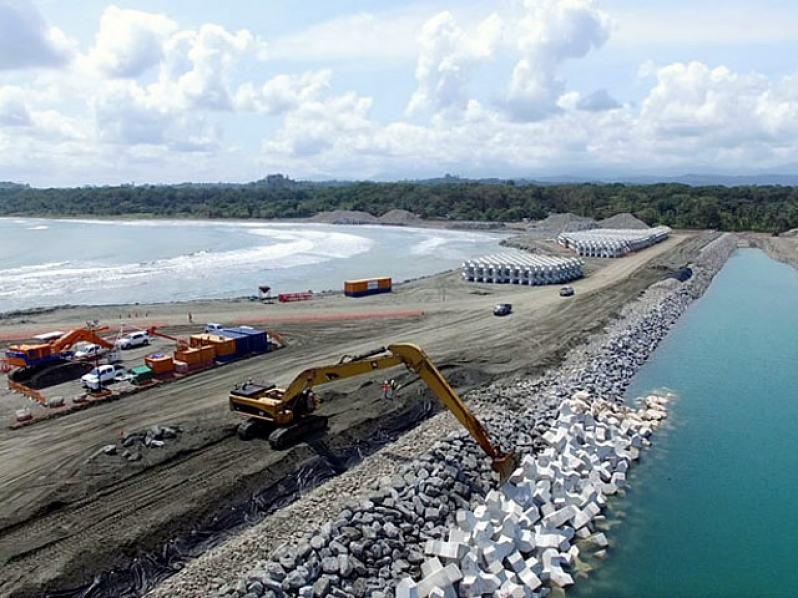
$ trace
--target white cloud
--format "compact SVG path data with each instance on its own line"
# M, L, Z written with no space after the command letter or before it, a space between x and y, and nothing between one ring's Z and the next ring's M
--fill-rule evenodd
M606 14L599 10L593 0L524 0L523 9L517 24L517 48L521 56L516 63L508 87L506 100L508 112L511 118L522 121L533 121L543 119L557 112L557 99L566 90L561 71L563 63L568 59L584 57L591 50L600 46L609 38L609 20Z
M252 111L272 115L281 114L298 108L308 101L314 100L330 87L331 71L324 71L309 72L298 75L278 75L257 87L251 83L245 83L238 88L235 94L235 105L238 110L245 111Z
M656 71L657 82L642 105L641 124L659 139L675 147L699 149L710 147L727 148L785 140L798 132L798 81L790 77L775 82L762 75L736 73L725 67L711 68L703 63L693 62L688 64L676 63L660 68Z
M135 78L153 67L158 65L163 55L163 43L177 29L177 24L166 16L139 11L122 9L112 5L105 10L100 21L100 29L96 37L95 46L89 51L88 60L102 72L112 77L122 77Z
M24 90L18 87L5 86L0 88L0 126L17 127L29 126L31 123L31 117L27 107L24 102Z
M45 67L60 67L66 65L72 57L72 44L60 30L47 24L39 12L26 0L0 0L0 71Z
M353 93L322 100L308 101L286 115L283 126L274 139L264 143L263 152L268 155L273 152L294 158L303 159L325 153L340 152L348 155L357 154L361 148L370 146L370 139L375 130L375 124L369 120L369 111L372 105L371 98L360 97Z
M407 111L411 116L428 110L434 114L448 113L452 110L461 113L467 105L466 87L470 80L474 69L479 62L491 56L499 36L501 21L496 14L491 15L480 24L475 34L471 35L458 26L452 14L447 11L438 14L427 21L423 26L419 35L420 52L416 69L416 76L418 87L411 98Z

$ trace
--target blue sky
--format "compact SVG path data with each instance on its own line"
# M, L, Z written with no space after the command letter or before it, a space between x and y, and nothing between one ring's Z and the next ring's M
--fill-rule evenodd
M109 3L96 0L0 0L0 181L25 182L38 187L132 183L247 182L278 172L296 179L396 180L453 174L465 177L607 176L700 173L746 174L771 171L798 173L798 6L792 0L726 0L476 0L398 1L156 0Z

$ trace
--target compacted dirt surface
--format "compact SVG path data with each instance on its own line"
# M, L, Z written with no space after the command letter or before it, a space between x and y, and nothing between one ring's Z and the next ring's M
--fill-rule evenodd
M661 244L621 259L586 261L586 278L573 282L574 297L560 298L557 286L531 287L466 283L456 271L396 286L393 293L357 299L331 294L300 304L269 304L240 300L137 306L76 307L13 315L0 320L0 344L5 345L51 329L67 330L97 319L103 324L146 327L155 324L162 333L178 337L200 332L205 321L249 325L277 332L285 342L284 348L140 391L132 395L16 429L3 425L0 435L0 596L39 596L88 583L96 573L128 566L131 560L202 524L218 513L247 499L256 489L287 476L299 463L318 453L368 438L379 424L418 401L434 399L415 376L401 368L319 387L324 413L330 416L330 431L311 443L276 452L263 439L243 443L235 434L239 419L227 410L227 395L234 385L249 378L286 384L308 366L336 363L343 354L356 355L397 341L419 344L459 393L498 380L534 375L559 362L568 350L612 319L619 309L664 275L688 263L715 234L679 233ZM119 444L120 434L146 430L154 425L180 427L179 435L157 448L142 448L139 462L101 452L104 445ZM32 406L29 400L2 388L0 392L0 413L11 425L17 410ZM171 352L173 342L156 336L152 346L124 352L128 365L137 365L153 350ZM393 377L405 388L395 401L382 399L381 378ZM78 382L44 390L47 396L62 395L68 400L81 393ZM511 316L494 317L491 307L500 301L513 304Z

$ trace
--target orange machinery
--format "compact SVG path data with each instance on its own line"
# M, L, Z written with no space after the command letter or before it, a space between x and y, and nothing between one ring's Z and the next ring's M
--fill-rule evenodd
M78 342L91 342L110 350L114 348L113 344L100 336L96 333L109 329L106 325L101 327L73 329L57 338L48 342L37 344L31 344L11 345L6 351L6 357L9 365L17 367L35 366L62 359L70 356L69 349Z

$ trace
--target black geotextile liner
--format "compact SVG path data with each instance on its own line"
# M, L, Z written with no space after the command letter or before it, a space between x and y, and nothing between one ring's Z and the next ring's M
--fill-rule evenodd
M132 598L142 596L162 581L180 570L184 564L237 533L296 500L301 495L353 467L427 418L437 409L437 402L423 400L378 425L371 437L335 451L326 450L299 465L292 473L276 483L256 491L247 503L220 513L197 529L177 537L162 545L152 553L140 555L124 569L98 573L91 582L83 586L45 594L46 598Z

